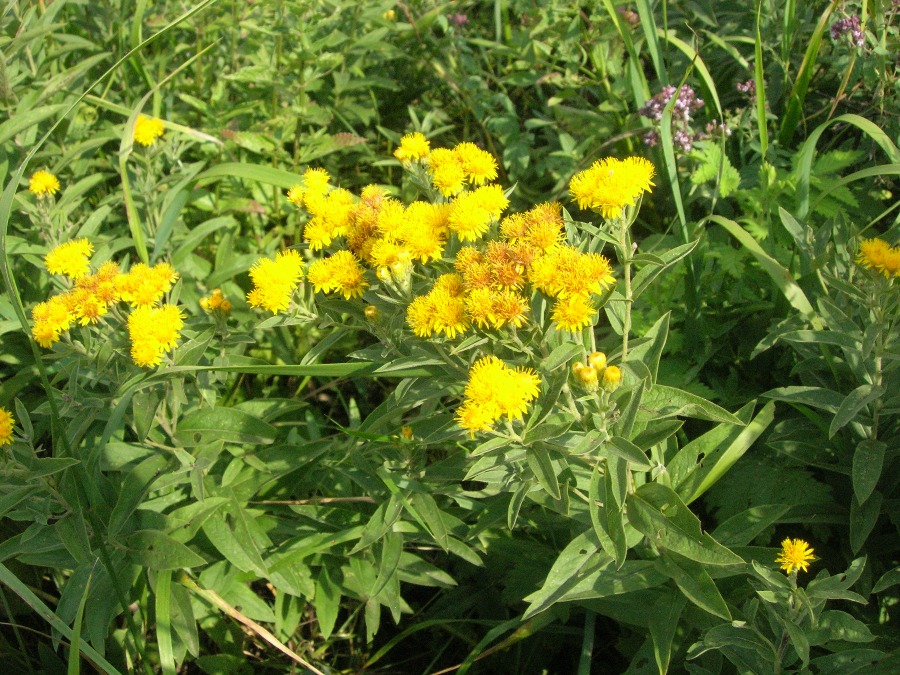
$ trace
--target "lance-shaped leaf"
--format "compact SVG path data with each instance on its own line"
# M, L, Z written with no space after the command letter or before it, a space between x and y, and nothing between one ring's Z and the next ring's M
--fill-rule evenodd
M697 562L713 565L727 565L740 564L744 562L740 557L716 541L707 533L702 532L700 521L672 489L657 483L649 483L639 487L635 493L629 495L627 501L627 512L629 520L633 526L647 536L651 541L661 548L673 551Z

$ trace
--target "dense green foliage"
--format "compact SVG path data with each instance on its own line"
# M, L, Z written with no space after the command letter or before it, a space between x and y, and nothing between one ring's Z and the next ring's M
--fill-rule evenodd
M56 0L7 3L0 18L0 338L0 658L14 672L279 673L819 673L900 672L900 493L900 293L896 265L900 235L900 5L896 1L759 3L478 0L356 3L346 0L155 2ZM436 149L471 141L492 155L513 214L558 201L567 245L611 259L616 283L598 292L593 326L570 333L553 324L550 294L528 288L528 320L514 329L481 325L460 336L415 336L405 308L452 267L462 241L400 281L369 268L365 294L325 295L304 281L286 312L268 313L246 301L258 259L294 249L310 264L344 245L309 246L310 213L287 196L309 168L327 169L332 184L358 195L372 184L400 202L442 202L422 165L405 165L391 155L408 132L422 132ZM73 281L48 272L47 252L81 238L93 246L92 265L170 264L178 274L165 296L184 318L177 346L150 367L136 366L126 305L72 327L46 347L35 340L39 304L73 289ZM488 354L536 374L541 390L521 419L469 434L457 422L471 366ZM600 158L644 156L655 166L654 188L618 219L579 209L569 182ZM571 366L599 349L622 370L622 384L581 388ZM802 539L815 550L807 569L776 563L784 539ZM895 246L887 268L858 253L874 237ZM232 304L228 314L202 309L215 288ZM145 117L162 119L161 137L140 142ZM38 169L59 177L60 191L35 187Z

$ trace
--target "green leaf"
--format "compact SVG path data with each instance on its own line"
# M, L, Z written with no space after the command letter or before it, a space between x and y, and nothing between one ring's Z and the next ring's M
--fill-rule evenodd
M662 595L653 607L649 616L648 625L653 645L654 655L660 675L665 675L668 671L671 658L672 644L677 631L680 618L685 605L685 598L677 594L670 593Z
M110 539L114 540L120 532L131 515L142 501L162 471L168 464L168 458L161 454L153 455L142 461L133 469L129 472L122 484L119 494L119 498L110 516L108 531Z
M609 441L605 448L612 454L626 460L634 469L641 470L649 470L653 468L653 465L642 450L635 444L621 437L614 436Z
M126 537L125 544L129 551L130 558L137 564L152 570L171 570L195 567L205 564L205 560L191 549L162 532L157 530L139 530Z
M189 413L179 422L174 438L183 446L188 447L201 444L213 438L227 442L258 445L273 443L278 433L276 428L249 414L233 408L224 408L219 407L199 410Z
M304 184L302 175L271 167L236 162L217 165L197 175L196 180L198 184L211 179L232 178L240 178L288 189L296 184Z
M872 440L864 440L858 444L855 450L852 463L852 479L854 492L858 503L863 504L871 496L881 476L886 447L883 442Z
M659 266L653 265L646 266L639 270L635 275L632 284L632 297L636 300L650 285L659 275L689 255L701 240L698 238L690 242L680 245L663 253L659 256L663 261L663 265Z
M666 418L680 416L685 416L717 422L724 422L740 425L744 425L741 420L719 406L701 397L679 389L657 384L644 393L642 404L643 412L656 418Z
M880 515L883 498L880 492L876 491L861 505L855 495L851 499L850 518L850 538L851 548L854 554L860 551L868 537L874 528Z
M874 641L875 637L864 623L844 611L834 610L825 610L820 615L815 629L809 632L809 643L816 646L835 641L862 643Z
M686 598L705 611L717 617L731 622L732 617L725 601L713 580L703 565L684 558L670 551L663 551L662 555L657 561L659 570L674 581Z
M761 533L778 522L792 508L788 505L778 504L754 506L723 521L712 533L716 540L727 546L747 546Z
M164 675L173 675L177 672L176 661L173 648L172 631L171 590L172 570L160 571L156 576L154 590L155 602L156 632L161 668Z
M323 565L316 582L314 603L319 630L322 636L326 640L330 637L334 629L339 612L341 596L341 589L331 578L328 565Z
M733 236L754 256L788 301L802 316L818 328L824 327L808 299L789 271L762 249L757 241L735 221L719 216L714 215L707 218L711 221L717 223L725 229Z
M431 535L438 544L446 551L449 547L448 536L448 531L443 519L443 515L433 496L427 493L418 492L412 494L405 505L411 514Z
M92 576L92 572L88 577L82 597L79 604L75 619L73 623L73 633L72 644L80 644L83 616L89 593ZM80 672L81 658L80 650L70 647L68 660L67 675L79 675Z
M677 487L679 494L686 495L685 502L692 503L702 495L725 475L728 471L746 452L773 421L775 406L774 402L768 402L751 422L737 432L735 437L726 445L721 445L711 452L707 453L700 467L692 473L690 477Z
M540 589L526 597L525 601L530 603L523 616L526 620L553 605L566 591L574 586L580 578L612 562L612 558L598 550L596 543L588 533L583 533L574 538L562 551L554 562Z
M629 361L638 360L644 363L649 371L651 376L650 385L656 385L658 369L661 356L668 338L671 312L667 312L644 334L642 342L629 351Z
M662 548L671 550L697 562L713 565L729 565L740 564L744 562L739 556L717 542L707 533L702 532L699 520L673 490L658 483L648 483L641 486L627 498L627 511L629 520L633 526L646 535L653 542Z
M581 345L569 342L566 342L555 348L543 361L540 366L542 371L550 372L564 365L567 365L570 361L583 353L583 349Z
M526 452L526 456L528 464L542 488L556 500L561 499L560 490L555 468L553 466L548 451L536 448L529 448Z
M829 438L831 438L842 428L854 419L861 410L874 401L881 397L884 392L883 387L876 386L869 384L865 384L856 388L846 396L840 405L833 419L829 428Z
M895 585L900 584L900 566L898 566L884 574L875 584L872 589L872 593L879 593Z
M796 403L835 413L843 401L841 394L825 388L808 386L790 386L769 390L761 396L791 403Z

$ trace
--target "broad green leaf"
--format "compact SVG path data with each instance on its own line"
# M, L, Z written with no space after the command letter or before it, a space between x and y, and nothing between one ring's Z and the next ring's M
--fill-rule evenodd
M857 500L860 504L864 503L872 494L881 476L886 447L882 441L866 440L858 444L853 455L852 468L852 479L854 492Z
M775 403L769 402L760 411L752 421L740 430L730 443L721 445L711 452L707 453L698 469L678 487L679 494L686 495L685 502L690 504L697 499L724 476L727 472L753 444L771 423L774 419Z
M445 551L449 548L448 531L443 519L443 515L434 498L431 494L420 492L411 494L405 505L410 514L429 532L434 539Z
M684 558L670 551L663 551L661 557L657 559L659 571L672 579L687 599L705 611L717 617L729 621L733 619L725 601L713 580L703 565Z
M882 396L884 392L883 387L874 386L870 384L865 384L859 386L846 396L836 412L829 429L829 438L833 437L839 430L852 421L862 409Z
M662 595L650 612L648 625L653 645L654 656L660 675L665 675L668 671L671 658L672 645L685 604L685 597L675 593L668 593Z
M217 165L197 175L196 180L198 184L212 179L231 178L240 178L288 189L296 184L304 184L302 175L271 167L237 162Z
M843 347L849 350L858 351L860 348L860 341L858 336L833 330L795 330L782 334L780 339L790 342L794 342L800 344L813 344L817 345L828 344Z
M527 619L553 605L564 592L572 587L587 574L611 563L612 558L598 550L597 543L587 532L574 538L563 550L554 562L540 589L526 597L525 601L530 603L522 618Z
M744 562L739 556L717 542L707 533L702 532L699 520L673 490L657 483L649 483L641 486L627 498L627 512L630 523L658 546L675 552L697 562L713 565L727 565L740 564Z
M694 249L700 241L699 237L691 242L680 245L665 252L660 255L664 263L662 266L650 265L644 267L636 273L632 282L632 297L636 300L650 285L659 275L689 255Z
M882 575L882 576L875 584L872 589L873 594L881 592L895 585L900 584L900 566L898 566Z
M319 630L324 639L328 640L334 629L340 608L341 592L339 585L331 578L328 565L323 565L321 569L316 582L314 603Z
M873 530L880 515L883 498L880 492L874 491L865 503L860 504L855 494L851 500L850 517L850 542L853 553L858 553L862 548L869 535Z
M173 675L177 672L176 661L173 648L172 629L171 592L172 570L161 571L156 575L154 591L155 600L156 632L161 669L164 675Z
M808 386L790 386L773 389L766 392L761 396L791 403L796 403L835 413L843 401L841 394L825 388Z
M368 593L369 598L378 596L387 585L391 578L396 575L403 548L403 535L399 532L389 532L382 538L377 577Z
M549 372L567 364L582 353L582 346L570 342L566 342L557 347L545 358L541 364L541 371Z
M835 610L824 610L820 615L815 629L809 632L809 643L817 646L830 642L839 641L862 643L874 641L875 637L866 624L843 611Z
M650 385L656 385L659 363L668 337L671 312L666 312L643 336L644 342L633 347L629 352L629 360L639 360L646 365L651 375Z
M188 447L200 444L212 438L234 443L253 444L268 444L273 442L278 433L276 428L253 416L236 409L219 407L197 410L184 416L178 425L174 438L184 446Z
M205 560L191 549L162 532L157 530L142 530L131 533L125 540L125 545L129 550L129 556L135 563L152 570L171 570L195 567L205 564Z
M627 461L634 469L643 470L648 470L652 469L653 465L641 449L633 443L621 437L613 436L604 448L611 453Z
M548 451L537 448L529 448L526 452L526 456L528 464L541 487L556 500L561 499L560 490L555 469L549 455Z
M161 454L156 454L142 461L128 473L123 482L119 492L119 498L111 514L108 527L109 539L115 539L122 529L128 519L145 497L152 486L168 463L168 458Z
M749 508L735 515L721 523L712 533L716 540L727 546L747 546L761 533L776 523L792 508L788 505L775 504L773 505L762 505Z
M651 415L656 418L666 418L680 416L685 416L717 422L725 422L739 425L743 425L742 421L721 407L694 394L675 388L657 384L644 393L641 407L644 413Z

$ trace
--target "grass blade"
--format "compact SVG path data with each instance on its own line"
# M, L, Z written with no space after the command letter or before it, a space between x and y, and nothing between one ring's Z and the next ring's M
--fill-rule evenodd
M73 632L72 643L69 653L67 669L67 675L79 675L81 662L81 652L79 648L81 641L81 632L83 621L84 611L89 593L93 571L91 571L86 582L84 592L78 607L73 626Z

